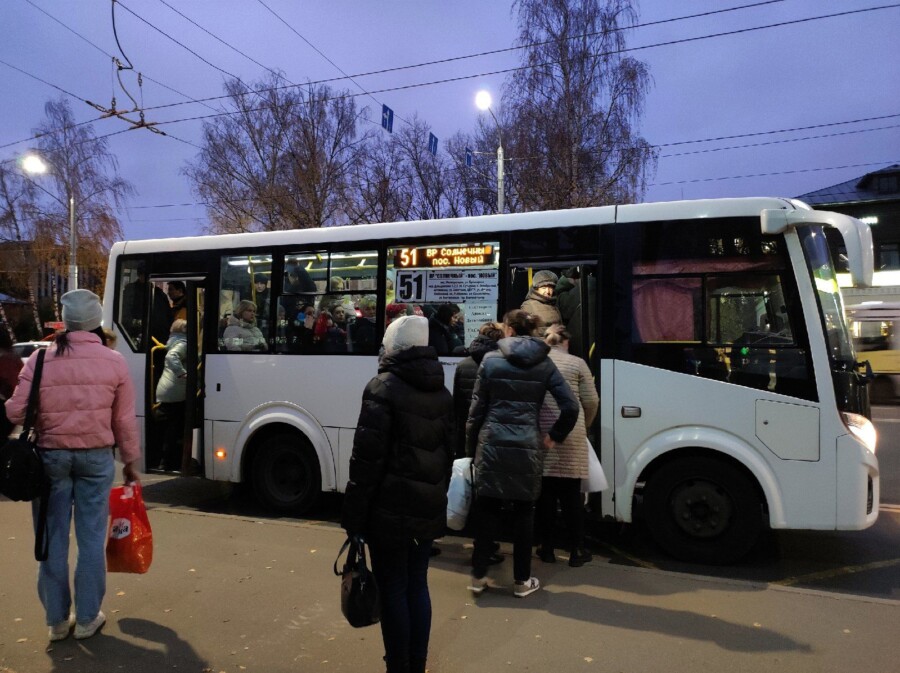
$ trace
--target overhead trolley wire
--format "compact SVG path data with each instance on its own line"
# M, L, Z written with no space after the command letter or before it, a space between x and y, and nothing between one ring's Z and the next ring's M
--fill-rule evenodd
M672 40L634 47L630 47L594 54L592 58L600 58L613 55L710 39L718 38L821 20L900 7L900 2L892 4L783 21L759 26ZM538 64L531 64L430 81L384 88L370 91L365 94L391 92L486 77L553 65L559 62L557 60ZM522 48L513 47L500 50L404 66L400 66L356 74L351 77L360 78L384 74L470 58ZM333 77L313 81L306 84L326 84L348 79L344 77ZM286 85L255 90L249 93L259 94L299 85ZM177 102L146 108L148 110L155 110L183 105L187 103ZM227 95L197 99L202 102L226 99ZM363 94L347 93L332 98L356 97ZM205 117L192 117L187 120L201 119ZM679 17L668 21L680 20L687 17Z

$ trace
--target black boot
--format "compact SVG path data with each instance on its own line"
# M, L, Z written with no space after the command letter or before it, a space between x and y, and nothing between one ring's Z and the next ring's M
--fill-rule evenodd
M592 553L586 549L579 547L571 550L568 566L575 567L580 567L592 560Z
M410 661L409 673L426 673L426 660L424 659L411 658Z

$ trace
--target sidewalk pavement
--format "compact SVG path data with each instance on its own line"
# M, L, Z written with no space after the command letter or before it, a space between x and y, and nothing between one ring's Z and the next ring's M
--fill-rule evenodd
M653 673L741 672L842 673L854 670L882 673L900 670L900 602L693 576L613 565L603 556L580 568L534 562L533 572L542 582L542 590L522 600L512 596L511 558L491 569L497 586L475 599L467 592L469 540L447 536L440 545L444 553L434 559L429 577L434 611L428 671L435 673L495 673L499 671ZM153 566L146 575L110 574L104 607L109 621L99 636L50 644L36 592L29 505L0 500L0 673L163 673L383 672L380 628L353 629L343 620L339 607L339 581L331 567L344 533L332 523L264 520L165 507L150 509L155 545Z

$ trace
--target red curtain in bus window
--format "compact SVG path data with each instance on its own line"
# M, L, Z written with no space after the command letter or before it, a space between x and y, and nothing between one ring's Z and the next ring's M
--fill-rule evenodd
M668 278L637 280L633 283L633 314L637 332L634 341L639 342L687 342L700 340L695 333L695 313L701 291L701 283L699 278Z

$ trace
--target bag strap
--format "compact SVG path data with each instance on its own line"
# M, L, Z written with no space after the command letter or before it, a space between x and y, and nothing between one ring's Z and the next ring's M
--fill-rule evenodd
M26 412L26 416L23 428L22 439L27 438L35 424L37 414L39 405L39 392L44 360L46 353L46 349L40 349L38 353L30 392Z
M35 538L34 555L36 561L42 562L47 560L49 553L49 533L47 529L48 512L48 508L50 496L51 484L50 480L45 476L43 480L42 490L39 501L39 510Z
M343 554L351 545L351 538L348 536L341 547L335 560L333 567L333 571L336 576L341 576L344 572L338 570L338 562ZM347 563L349 563L353 554L352 548L348 558Z
M38 519L35 537L34 556L37 561L46 561L49 554L49 534L47 530L47 523L51 484L49 479L43 474L41 493L39 497ZM26 411L26 417L20 438L26 441L34 427L39 406L39 394L46 349L40 349L38 353Z

